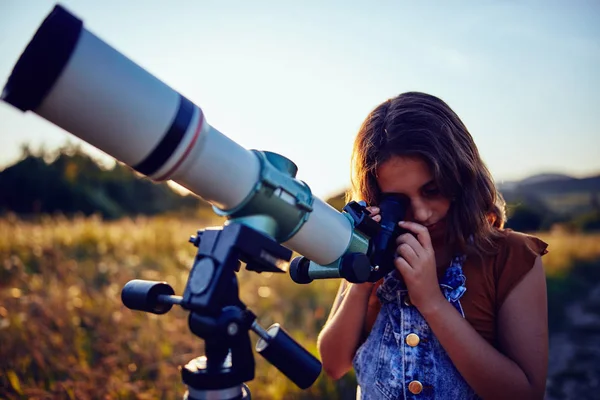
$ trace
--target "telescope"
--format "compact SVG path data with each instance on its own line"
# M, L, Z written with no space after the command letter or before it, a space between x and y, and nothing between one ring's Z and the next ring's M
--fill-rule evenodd
M176 304L190 311L188 324L192 332L205 340L206 355L190 361L182 370L182 378L188 387L187 399L215 398L233 399L250 397L249 389L243 383L253 379L254 367L248 331L252 330L260 336L255 349L301 388L308 388L320 374L320 361L299 346L277 323L266 330L257 325L256 317L239 298L236 274L242 262L251 271L283 272L278 263L290 261L293 250L301 255L290 262L289 273L294 282L305 285L316 279L342 278L354 283L376 282L393 269L394 238L399 234L396 222L403 217L407 200L395 195L384 196L381 205L382 222L378 224L371 219L364 203L351 201L340 212L311 193L310 186L295 178L298 168L294 162L277 153L244 148L210 125L201 108L84 27L83 21L57 3L41 24L16 63L3 90L1 100L24 112L30 111L108 154L154 182L174 181L211 205L214 212L227 220L223 227L199 230L189 241L198 249L182 296L177 296L167 283L135 280L126 284L121 293L124 304L131 309L163 314Z

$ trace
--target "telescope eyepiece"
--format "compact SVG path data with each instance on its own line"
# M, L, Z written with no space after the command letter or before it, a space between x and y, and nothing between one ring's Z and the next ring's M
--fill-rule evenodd
M381 218L380 224L382 228L393 232L399 230L397 223L405 217L407 207L409 203L409 200L406 196L398 194L384 194L379 205Z
M371 274L370 281L374 282L380 279L388 273L393 270L394 255L396 250L395 241L398 236L405 231L398 226L398 222L404 219L409 202L409 199L403 195L391 193L392 194L384 194L379 205L381 218L379 232L373 239L370 257L371 263L374 268Z

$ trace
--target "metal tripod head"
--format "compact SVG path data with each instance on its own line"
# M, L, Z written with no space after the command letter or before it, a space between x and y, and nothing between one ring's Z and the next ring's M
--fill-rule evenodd
M198 249L183 296L176 296L172 287L165 282L134 280L127 283L122 290L122 301L128 308L159 314L167 313L176 304L189 311L188 324L191 332L205 341L205 355L192 360L181 369L183 382L188 386L187 399L247 399L251 395L245 383L254 379L255 365L250 339L249 330L253 330L259 337L255 350L282 372L300 388L305 389L312 385L321 372L321 362L292 339L277 323L266 330L258 325L255 314L250 311L240 299L236 272L240 270L241 262L246 263L246 269L258 272L284 272L277 266L277 262L290 260L292 252L267 235L243 223L231 222L223 227L200 230L190 240Z

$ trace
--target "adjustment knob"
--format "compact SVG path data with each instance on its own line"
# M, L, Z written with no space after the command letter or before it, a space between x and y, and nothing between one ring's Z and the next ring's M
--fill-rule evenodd
M171 286L165 282L160 282L144 280L131 280L123 288L121 294L121 298L124 305L130 309L143 311L158 314L163 314L167 312L172 308L172 304L164 303L159 302L159 295L173 296L175 292Z
M260 354L293 382L301 389L306 389L312 385L320 375L322 366L319 360L294 340L279 324L275 323L265 332L268 339L261 337L256 344L256 351Z
M310 260L305 257L300 256L295 258L290 262L289 272L292 279L295 283L300 284L307 284L312 282L313 280L309 275L309 270Z
M362 283L367 281L371 272L371 266L369 258L364 254L359 252L355 252L343 256L340 267L340 276L348 281L352 283Z

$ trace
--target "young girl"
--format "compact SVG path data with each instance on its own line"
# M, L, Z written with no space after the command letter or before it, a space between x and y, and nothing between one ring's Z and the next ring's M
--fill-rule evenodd
M431 95L411 92L402 94L377 106L364 121L355 140L353 155L352 194L349 198L366 201L374 221L380 221L378 199L385 193L401 194L410 200L405 220L398 223L406 232L398 237L394 270L378 283L350 284L343 281L328 320L320 335L318 344L324 370L332 379L339 379L354 366L358 383L357 397L363 399L472 399L540 399L544 398L548 353L547 308L545 277L541 257L546 251L547 244L533 236L504 229L504 204L468 130L445 102Z

